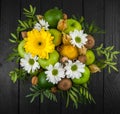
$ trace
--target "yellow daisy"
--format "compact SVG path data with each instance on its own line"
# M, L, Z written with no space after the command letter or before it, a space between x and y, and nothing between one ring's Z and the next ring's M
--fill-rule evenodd
M25 39L26 41L24 48L25 48L25 51L32 54L32 56L34 56L38 55L40 58L47 59L49 58L49 53L52 53L54 51L55 45L54 46L53 41L54 37L51 36L50 32L46 31L43 29L39 31L35 29L34 29L31 31L27 32L27 38Z

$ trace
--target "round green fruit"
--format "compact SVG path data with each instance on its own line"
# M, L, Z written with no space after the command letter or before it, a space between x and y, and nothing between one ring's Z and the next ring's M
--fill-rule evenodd
M49 58L47 59L43 59L39 58L38 61L41 67L44 69L51 64L52 65L53 65L58 62L59 58L59 54L55 49L53 52L49 54Z
M54 86L52 83L47 81L46 78L47 78L45 72L41 72L38 76L38 86L41 88L45 89L49 89Z
M68 34L70 32L76 30L81 30L82 28L81 24L76 20L72 19L67 19L67 28L63 31Z
M18 52L20 56L20 57L24 57L24 56L26 53L24 48L25 42L25 40L22 40L18 46Z
M78 80L77 78L72 79L73 83L78 84L83 84L87 82L89 80L90 76L90 72L89 68L85 66L85 71L86 72L82 73L82 78L81 76Z
M61 10L54 8L55 9L51 9L45 12L44 17L44 18L48 23L50 26L51 27L56 28L59 20L63 18L63 14Z
M86 65L88 65L92 64L95 60L95 55L93 51L91 50L87 50L86 55Z
M61 44L62 36L61 32L56 29L50 29L49 32L50 32L53 37L54 35L54 39L53 42L55 45L56 46L60 45Z

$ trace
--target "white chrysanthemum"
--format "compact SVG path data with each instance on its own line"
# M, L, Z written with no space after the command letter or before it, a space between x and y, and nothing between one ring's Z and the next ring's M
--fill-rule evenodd
M20 63L21 67L24 67L22 68L28 72L28 73L32 72L32 73L36 70L40 68L38 61L37 63L38 57L36 56L34 57L33 58L31 54L25 54L24 58L20 59Z
M45 68L47 68L47 72L46 70L45 73L47 76L46 80L47 80L52 83L55 84L57 84L61 79L65 77L65 75L64 71L65 71L62 66L61 63L57 62L53 67L53 65L49 65L49 66Z
M78 46L76 47L80 48L86 44L87 40L86 36L87 38L87 34L83 33L83 30L78 31L80 30L74 30L74 31L69 33L70 37L71 37L71 41L70 41L73 46Z
M66 62L65 71L66 69L66 74L67 78L73 78L71 79L77 78L79 78L83 75L81 74L85 71L84 67L85 69L85 64L84 64L77 60L78 61L73 62L70 60L69 59L67 64Z
M36 23L34 27L34 29L41 30L41 25L38 23Z
M45 30L48 30L49 25L48 22L44 21L46 20L41 19L40 21L39 19L39 23L36 23L34 27L36 29L40 31L43 27Z

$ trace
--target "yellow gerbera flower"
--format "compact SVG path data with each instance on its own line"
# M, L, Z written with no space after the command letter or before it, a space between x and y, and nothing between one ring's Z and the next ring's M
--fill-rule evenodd
M25 48L26 52L33 54L31 55L34 56L38 55L40 58L47 59L49 58L49 53L52 53L54 51L55 45L54 46L53 41L54 37L51 36L50 32L46 31L43 29L39 31L35 29L34 29L31 31L27 32L27 38L25 39L26 41L24 48Z

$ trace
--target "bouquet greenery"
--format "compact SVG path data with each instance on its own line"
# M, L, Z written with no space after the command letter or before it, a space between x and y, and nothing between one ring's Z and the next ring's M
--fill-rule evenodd
M89 24L85 21L83 17L77 19L75 16L70 18L67 17L67 14L63 13L61 9L55 8L47 10L43 15L36 15L36 7L30 6L30 10L24 8L24 14L27 20L21 21L23 20L18 20L19 23L15 33L11 33L11 38L9 39L11 43L15 44L12 52L7 59L11 61L15 60L20 66L20 68L16 68L12 71L10 71L9 75L14 84L18 80L24 80L31 79L31 88L30 86L31 93L26 97L31 97L31 102L33 102L36 97L40 97L42 103L45 97L53 101L57 102L57 97L56 93L60 93L62 97L66 99L66 107L70 106L69 105L70 101L72 101L74 106L77 108L79 103L95 102L92 96L89 92L88 87L88 83L92 74L95 73L100 72L102 69L107 68L109 73L111 72L111 69L118 71L115 60L120 52L118 51L114 51L114 46L110 46L105 48L102 43L100 46L95 46L95 41L94 34L101 34L105 32L102 30L93 23Z

